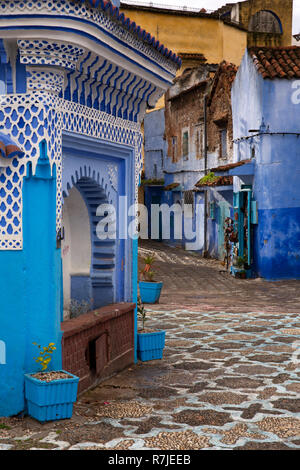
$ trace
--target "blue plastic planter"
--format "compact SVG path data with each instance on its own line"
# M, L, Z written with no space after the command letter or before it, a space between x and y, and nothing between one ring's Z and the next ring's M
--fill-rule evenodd
M69 372L61 371L67 373L71 378L55 380L51 382L46 382L32 377L32 374L25 374L25 397L27 401L28 413L31 416L41 422L71 418L73 410L73 403L76 402L79 378Z
M140 281L139 284L140 295L142 303L154 304L158 301L161 293L161 291L163 284L162 282L152 282Z
M146 361L158 359L162 359L163 355L163 351L165 344L165 331L160 331L152 333L138 333L137 338L137 349L138 357L141 361L145 362Z

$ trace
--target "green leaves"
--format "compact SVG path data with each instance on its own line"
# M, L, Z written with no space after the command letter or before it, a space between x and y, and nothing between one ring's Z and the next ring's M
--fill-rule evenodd
M41 366L41 370L43 371L47 370L48 366L52 359L52 355L53 353L57 348L55 347L55 343L49 343L48 346L41 347L41 345L39 345L35 342L32 343L39 348L39 356L33 359Z
M155 261L155 255L154 253L151 255L146 256L143 260L145 265L145 266L140 272L144 279L149 282L154 282L154 278L155 274L153 269L153 265Z
M144 306L141 300L140 295L138 298L137 311L140 318L142 322L142 329L144 330L145 326L145 322L147 321L146 315L147 316L145 307Z

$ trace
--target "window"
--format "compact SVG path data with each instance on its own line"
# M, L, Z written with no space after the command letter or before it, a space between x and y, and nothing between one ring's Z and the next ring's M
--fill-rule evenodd
M219 157L223 159L226 159L227 157L227 128L225 128L220 130L220 150Z
M191 210L187 210L188 208L186 208L186 212L189 217L190 214L191 218L193 216L194 208L194 194L193 190L189 190L184 192L184 204L189 206L189 208Z
M172 138L172 150L171 148L172 156L172 160L175 161L177 156L177 137L175 136L173 137Z
M198 125L195 129L194 140L195 138L195 150L196 158L201 158L203 157L204 143L204 125L202 124L200 125Z
M188 130L184 130L182 134L182 154L184 158L184 160L188 160L189 150L189 132Z
M215 202L210 202L209 205L209 218L213 220L215 220L215 211L216 207L215 206Z

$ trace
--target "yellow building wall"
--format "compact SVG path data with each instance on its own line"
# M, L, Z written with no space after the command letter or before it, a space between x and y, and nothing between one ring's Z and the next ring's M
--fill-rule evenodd
M131 7L127 9L121 5L121 11L128 17L146 30L169 49L178 54L183 53L203 54L208 63L213 63L217 64L224 60L239 65L247 47L247 32L243 30L227 25L215 18L205 18L197 16L181 15L179 11L175 13L155 11L155 9L145 10L138 8ZM157 101L155 109L160 109L165 107L164 96ZM177 75L181 75L182 71L186 68L190 66L190 61L183 61L181 69L177 71Z
M222 38L223 36L223 44L222 59L219 61L224 60L239 66L244 55L247 47L247 32L231 27L224 23L220 23L220 27L223 31Z
M209 18L185 15L178 12L174 13L157 11L155 9L147 10L121 7L121 11L128 17L154 36L169 49L176 53L202 53L206 58L208 63L219 63L225 59L224 54L226 55L226 60L239 65L247 44L247 32L241 29L226 25L221 21L215 18Z

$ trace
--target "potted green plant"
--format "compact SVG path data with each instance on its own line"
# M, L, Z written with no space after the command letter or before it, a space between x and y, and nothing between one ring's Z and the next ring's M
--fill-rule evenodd
M234 264L234 274L236 278L244 279L252 277L251 276L251 270L247 262L248 260L247 256L245 254L244 257L238 256L240 257L236 257Z
M139 287L142 304L143 303L151 304L158 303L160 296L163 282L158 282L154 280L154 271L153 267L155 260L155 255L153 254L145 257L143 261L144 263L144 268L140 271L140 275L144 279L139 282Z
M56 350L55 343L49 343L48 346L42 347L36 343L32 343L38 347L39 351L39 355L35 360L41 367L41 371L35 373L25 374L25 396L27 403L27 410L29 415L41 422L70 418L73 411L73 404L77 398L77 391L79 378L72 374L63 370L53 371L47 370L51 361L53 353Z
M137 338L137 349L138 357L142 362L158 359L162 359L163 355L163 351L165 344L165 331L162 330L156 331L145 328L145 324L147 320L147 315L146 310L142 302L140 296L138 299L138 305L137 307L139 319L140 319L142 324L142 328L138 331Z

